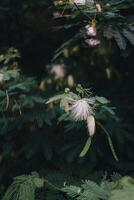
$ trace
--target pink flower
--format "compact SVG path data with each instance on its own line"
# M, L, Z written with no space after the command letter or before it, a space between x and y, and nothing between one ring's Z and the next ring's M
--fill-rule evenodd
M53 17L55 17L55 18L60 16L61 15L60 12L53 12Z
M90 36L96 36L96 31L94 27L89 24L85 26L86 32L87 35Z
M100 40L96 39L86 39L85 42L90 46L95 46L100 44Z

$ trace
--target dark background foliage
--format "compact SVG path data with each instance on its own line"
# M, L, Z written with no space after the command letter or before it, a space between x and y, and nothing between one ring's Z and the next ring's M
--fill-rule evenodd
M120 159L117 163L113 158L109 149L105 136L97 129L93 144L89 153L85 158L79 159L79 153L86 139L86 129L77 130L73 129L67 133L64 130L64 123L57 124L57 117L60 111L57 107L50 111L45 106L44 110L37 108L27 110L28 115L22 127L18 122L16 128L9 132L6 126L6 131L0 134L0 176L1 190L11 182L11 178L22 173L28 173L35 170L45 175L54 172L66 173L75 177L88 177L92 170L102 171L106 170L110 172L117 171L121 173L133 173L134 165L134 129L133 125L134 121L134 85L133 78L134 70L133 63L134 50L133 46L129 44L125 50L120 50L114 40L109 41L105 39L98 48L88 48L83 45L80 40L72 46L64 50L63 54L59 56L56 60L52 61L54 55L57 48L77 33L79 27L73 27L69 29L59 28L65 24L65 18L54 19L53 14L56 10L51 0L40 0L36 1L32 0L27 1L7 0L0 0L0 22L1 26L0 37L0 51L3 55L11 46L19 50L21 57L16 59L24 77L33 76L36 78L38 87L43 79L50 79L52 83L46 85L45 97L51 96L68 86L67 81L68 74L74 77L75 83L80 83L87 87L91 87L94 93L98 95L107 97L111 101L111 105L116 107L116 111L121 121L114 125L109 119L105 124L111 135L115 147ZM56 81L49 75L47 66L53 63L64 63L67 65L67 73L65 81ZM31 120L34 115L38 117L38 113L46 119L40 127L35 119ZM131 8L125 15L132 15ZM45 94L41 94L43 99Z

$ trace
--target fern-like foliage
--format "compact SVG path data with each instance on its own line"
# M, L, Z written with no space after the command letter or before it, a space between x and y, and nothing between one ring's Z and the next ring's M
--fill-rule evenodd
M109 200L133 200L134 196L134 180L132 178L128 177L125 177L120 180L118 182L115 188L112 190Z
M116 181L108 181L104 180L100 183L102 184L97 184L91 181L87 180L82 183L81 187L72 186L64 186L66 187L62 190L64 191L71 197L78 200L118 200L131 200L133 199L134 191L134 181L132 178L128 177L124 177Z
M109 191L105 189L106 185L104 188L104 185L99 185L92 181L88 180L87 180L82 183L81 187L71 186L66 186L64 190L68 195L74 198L75 197L77 198L75 199L82 200L93 200L108 199L109 193ZM112 187L111 188L112 190Z
M33 173L30 175L24 175L16 177L13 182L8 189L4 196L2 200L34 200L35 198L35 192L36 188L40 188L43 187L43 183L44 183L43 179L39 177L38 173Z
M10 48L6 54L1 54L0 57L0 67L1 65L0 73L1 77L0 84L0 109L1 115L0 119L1 131L2 134L9 132L16 127L17 128L21 128L24 124L28 122L28 121L37 124L37 126L41 128L44 124L45 123L49 125L51 124L51 119L53 119L55 115L55 113L47 114L50 113L50 109L45 105L46 100L44 96L41 92L37 81L34 77L27 77L22 74L20 70L19 66L17 62L15 62L19 55L18 51ZM8 129L4 128L8 125ZM19 127L18 127L18 123L19 123ZM46 112L43 111L45 110Z
M65 175L58 174L54 177L53 178L48 176L48 181L45 176L45 178L40 178L39 174L35 172L30 175L24 175L16 177L13 182L9 187L2 200L36 200L34 199L42 200L40 199L55 200L71 199L82 200L133 200L134 190L134 179L127 176L123 177L116 173L112 175L112 179L106 179L106 176L98 183L95 182L90 180L74 181L77 184L69 185L70 180L73 183L73 178L65 179ZM59 179L61 179L63 183L59 185ZM37 190L35 189L40 189L38 188L42 188L41 190ZM66 180L68 181L66 183L65 180Z

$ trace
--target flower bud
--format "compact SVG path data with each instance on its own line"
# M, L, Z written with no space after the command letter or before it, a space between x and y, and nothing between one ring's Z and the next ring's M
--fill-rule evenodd
M88 131L90 136L93 136L95 133L95 119L93 115L91 115L87 117L87 125Z
M0 74L0 85L3 85L4 81L4 76L1 72Z

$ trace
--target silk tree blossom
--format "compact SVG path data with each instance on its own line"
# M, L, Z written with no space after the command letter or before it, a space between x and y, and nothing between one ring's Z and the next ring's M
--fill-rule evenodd
M82 120L86 121L87 125L87 127L90 137L92 137L95 133L95 119L93 115L94 113L95 102L94 98L90 98L92 97L88 98L84 98L80 99L80 98L77 99L69 98L69 102L70 106L69 111L70 109L72 119L75 121L84 121Z
M96 46L100 44L100 40L91 38L92 39L86 39L85 41L88 45L94 47L92 46Z
M93 114L93 110L95 103L94 98L89 98L75 99L75 100L71 98L70 99L70 107L69 109L71 113L71 117L76 121L88 120L87 119L88 117Z
M96 29L91 25L89 24L85 26L86 32L87 35L90 36L96 36Z

